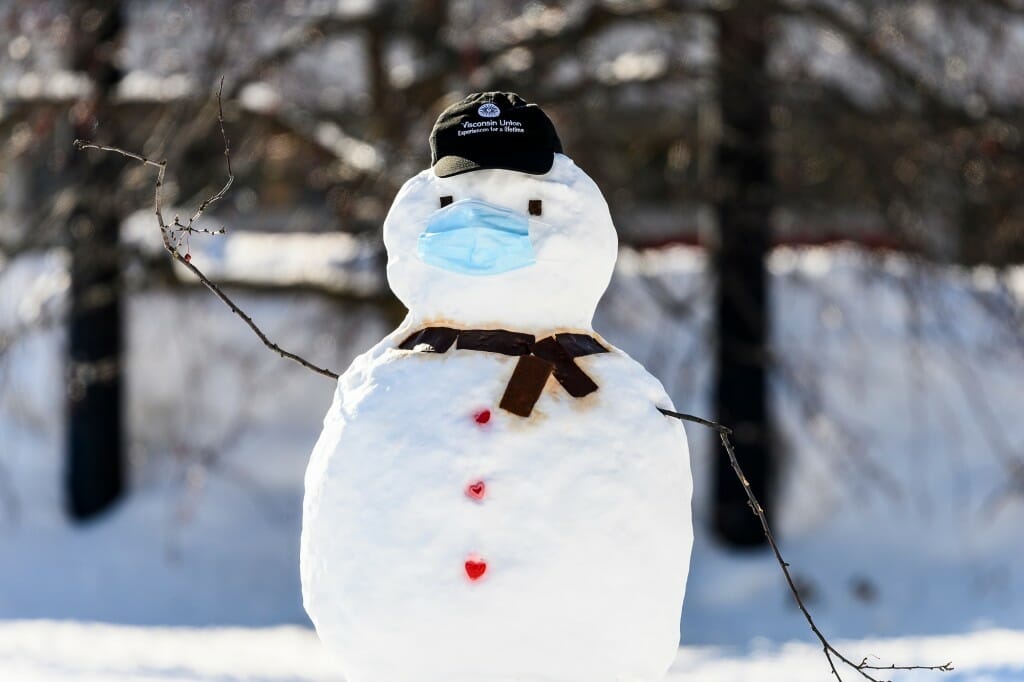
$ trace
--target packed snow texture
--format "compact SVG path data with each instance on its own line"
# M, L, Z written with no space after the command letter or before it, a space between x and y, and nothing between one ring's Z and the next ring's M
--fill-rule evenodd
M302 579L305 605L322 639L337 655L350 682L614 681L659 679L675 658L692 536L690 506L692 486L684 428L655 409L673 407L661 384L620 350L601 340L610 351L574 360L600 387L585 397L573 398L551 376L530 416L521 417L497 407L518 357L452 348L445 354L396 348L405 337L426 325L503 329L535 334L538 339L557 332L592 333L590 319L614 267L616 239L607 208L595 184L562 155L544 177L490 170L442 179L427 170L402 188L385 224L389 281L411 311L399 328L352 364L342 377L307 472L302 543ZM542 200L544 225L531 219L530 234L537 259L533 265L498 275L468 276L424 264L414 255L424 219L438 209L440 196L480 199L525 214L529 200ZM486 484L483 500L467 496L466 488L477 480ZM487 565L483 576L467 576L466 559Z
M11 261L0 274L0 328L7 332L42 314L44 326L13 341L0 361L0 619L68 619L84 623L0 622L0 680L178 680L341 681L310 630L303 636L261 626L308 623L302 610L297 560L303 471L335 384L268 354L248 330L202 290L132 294L126 314L133 492L106 517L82 528L68 524L61 508L63 340L59 315L47 326L67 284L64 257L59 252ZM771 386L780 446L786 457L781 497L769 507L777 534L820 627L853 657L875 654L882 664L954 662L956 673L887 673L895 682L1019 682L1024 676L1022 635L992 628L1024 630L1024 574L1019 568L1024 499L1007 481L1005 453L1024 441L1020 412L1024 365L1013 309L1024 299L1024 271L945 267L848 248L778 249L769 261L777 366ZM705 429L687 425L694 475L694 547L682 620L682 649L670 675L671 682L786 682L828 679L828 666L794 606L771 555L725 552L706 534L710 460L721 453ZM703 251L681 247L637 253L625 249L595 319L595 328L658 376L681 411L709 415L710 287ZM240 296L240 303L278 341L338 370L392 328L377 311L300 297ZM256 669L268 649L282 665ZM143 627L90 625L91 620ZM188 626L153 631L148 625Z
M388 281L393 291L410 311L410 324L449 322L463 328L501 328L527 332L590 328L597 303L608 285L615 264L617 239L605 199L594 182L565 155L556 154L553 168L542 177L491 168L440 179L428 168L406 182L396 197L384 224L384 239L388 254ZM421 261L417 254L417 241L431 215L438 210L441 196L451 196L454 202L473 197L526 215L530 200L541 200L541 216L530 216L530 236L537 264L492 276L471 276L445 271Z

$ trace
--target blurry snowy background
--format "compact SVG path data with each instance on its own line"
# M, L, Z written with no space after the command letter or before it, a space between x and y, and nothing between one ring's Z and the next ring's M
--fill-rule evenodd
M333 389L333 383L273 355L233 315L163 254L151 209L154 173L117 156L75 152L71 141L81 136L168 160L165 212L187 214L225 181L214 94L221 75L236 184L202 223L228 235L191 237L192 260L228 289L280 345L338 371L393 327L404 313L385 287L380 225L398 186L430 161L426 135L439 110L470 90L509 89L545 106L569 153L604 189L619 231L622 254L594 327L662 380L679 409L729 422L818 625L851 657L907 664L955 663L952 673L891 673L898 680L1024 680L1024 215L1024 4L1018 0L790 0L785 2L382 0L76 2L3 0L0 8L0 680L339 680L302 611L297 566L303 471ZM697 534L673 680L824 680L830 673L747 513L708 433L690 426Z

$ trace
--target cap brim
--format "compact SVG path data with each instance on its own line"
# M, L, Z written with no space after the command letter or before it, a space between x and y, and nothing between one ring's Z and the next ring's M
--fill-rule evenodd
M466 157L450 155L441 158L432 166L437 177L449 177L478 170L493 169L499 169L516 171L533 175L543 175L550 171L554 162L554 151L530 151L511 154L503 154L499 157L470 159Z

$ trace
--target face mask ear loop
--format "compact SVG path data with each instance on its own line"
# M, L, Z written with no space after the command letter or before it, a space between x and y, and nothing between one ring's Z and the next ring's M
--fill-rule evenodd
M537 218L533 216L529 216L529 223L531 227L535 225L546 230L550 230L555 229L554 223Z

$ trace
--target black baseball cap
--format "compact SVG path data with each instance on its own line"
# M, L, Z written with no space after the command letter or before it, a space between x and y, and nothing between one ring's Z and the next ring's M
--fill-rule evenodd
M432 166L437 176L447 177L482 169L503 169L538 175L547 173L553 165L555 152L562 153L562 146L552 122L537 104L530 104L515 93L497 92L484 92L472 94L445 109L438 118L430 135Z

